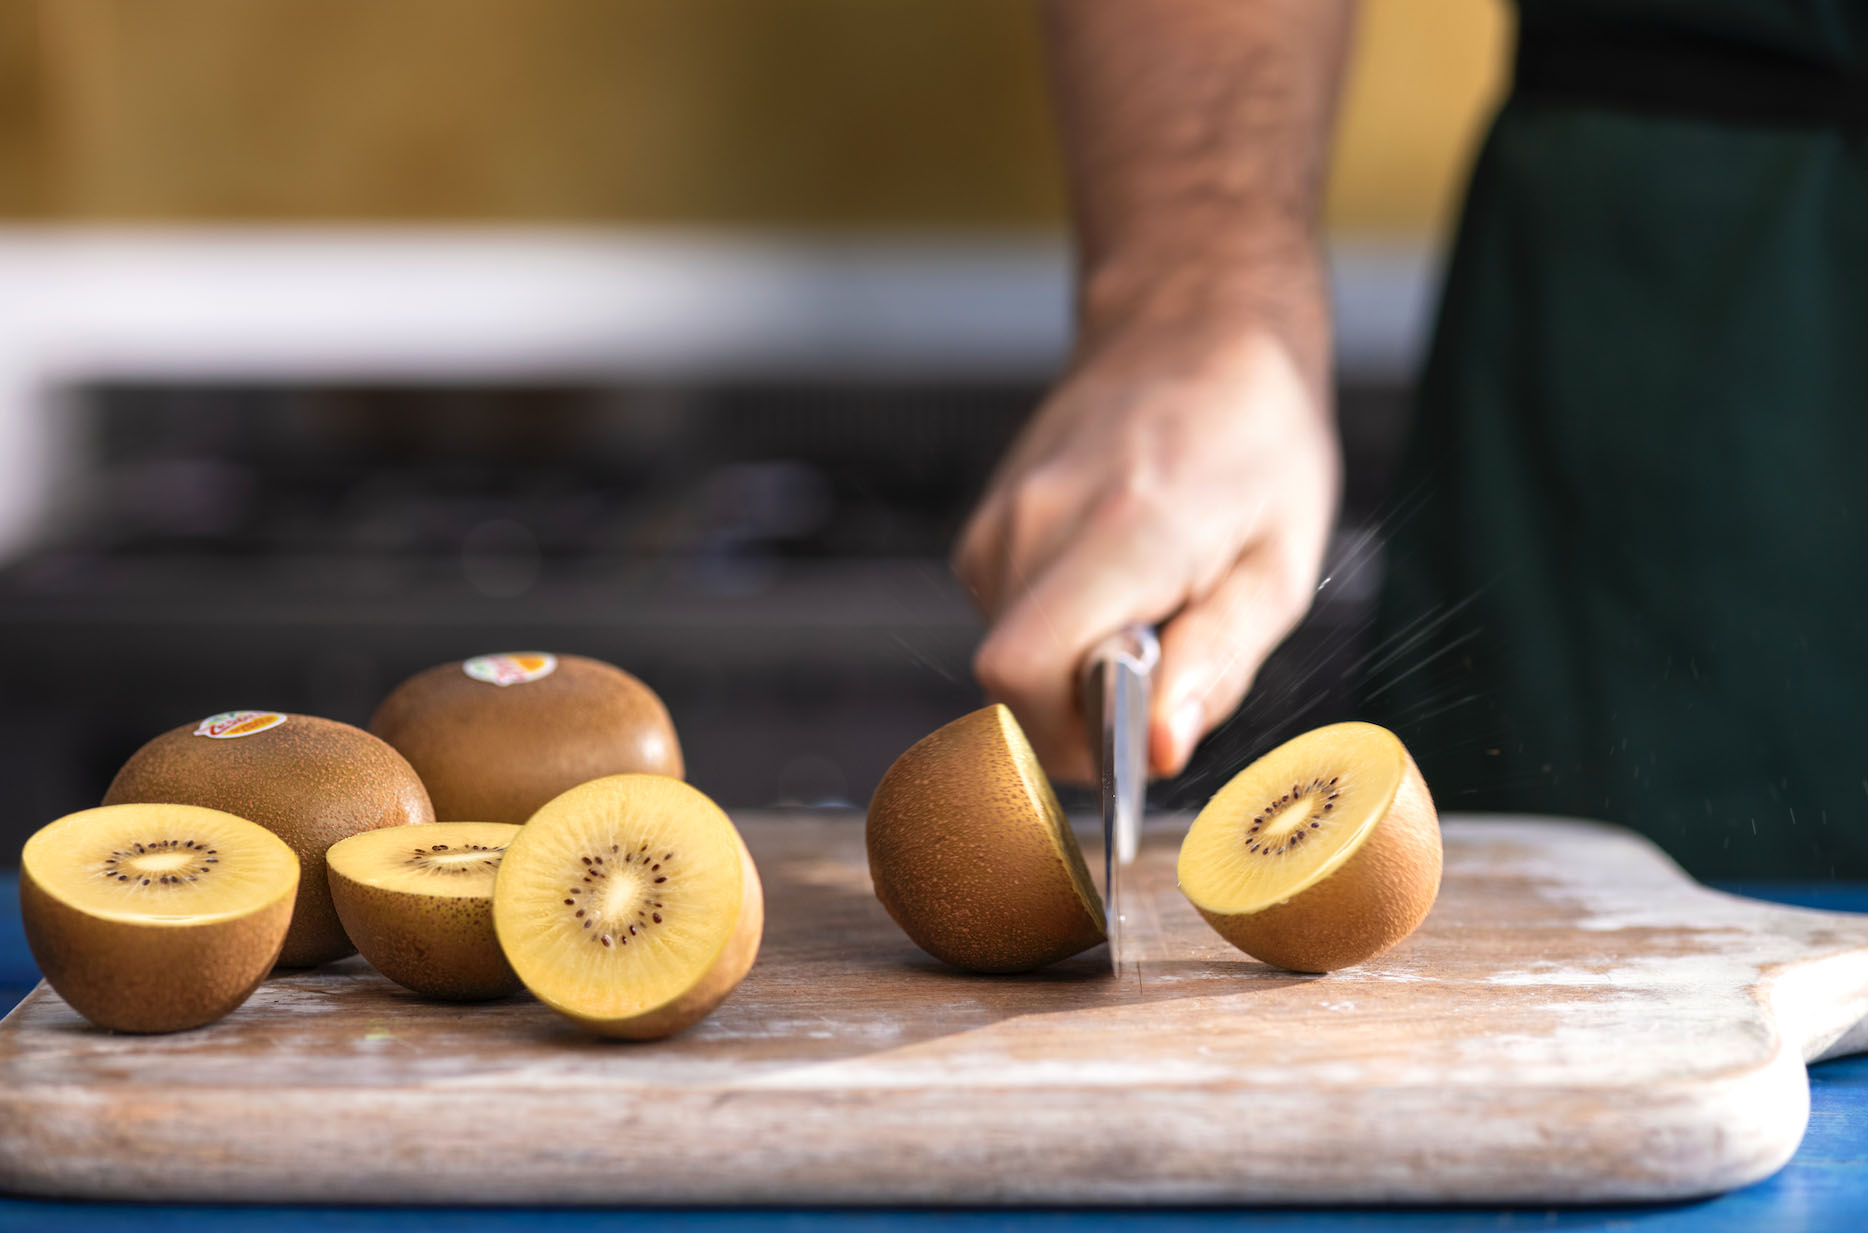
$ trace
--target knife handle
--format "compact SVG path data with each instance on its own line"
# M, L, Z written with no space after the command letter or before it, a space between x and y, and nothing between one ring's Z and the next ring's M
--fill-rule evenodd
M1137 623L1129 625L1107 636L1092 648L1085 660L1084 673L1086 680L1102 664L1111 662L1120 663L1145 678L1151 677L1160 657L1160 645L1156 634L1151 626Z
M1094 746L1101 729L1102 701L1107 689L1108 673L1111 668L1127 669L1146 681L1151 681L1160 657L1159 641L1153 627L1143 624L1131 624L1107 636L1094 646L1085 658L1079 677L1080 701Z

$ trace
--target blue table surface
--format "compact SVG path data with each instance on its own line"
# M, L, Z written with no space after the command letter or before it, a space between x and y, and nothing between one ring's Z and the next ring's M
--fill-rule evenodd
M280 1233L402 1233L441 1228L462 1233L589 1233L598 1230L663 1233L780 1233L824 1229L840 1233L1115 1233L1126 1230L1196 1233L1219 1229L1338 1233L1396 1230L1638 1230L1642 1233L1868 1233L1868 1055L1819 1064L1811 1069L1812 1111L1806 1137L1792 1161L1774 1177L1715 1199L1633 1207L1394 1209L949 1209L413 1208L228 1206L68 1203L0 1197L0 1232L117 1233L144 1229L185 1233ZM19 922L16 876L0 874L0 1006L10 1007L38 981ZM1745 884L1723 888L1804 907L1868 912L1868 884Z

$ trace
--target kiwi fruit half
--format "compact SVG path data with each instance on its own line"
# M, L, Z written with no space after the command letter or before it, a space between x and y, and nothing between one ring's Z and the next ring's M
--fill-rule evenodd
M576 785L608 775L637 772L681 777L685 771L673 724L660 698L639 679L605 662L579 656L531 651L479 656L430 668L403 682L378 706L369 727L403 754L424 780L439 818L521 823L550 799Z
M313 966L354 951L333 907L325 871L325 854L330 845L360 831L434 820L429 799L415 771L392 747L356 727L322 718L278 712L235 711L177 727L142 746L119 771L106 793L104 804L173 803L220 809L260 824L285 841L297 855L302 870L296 906L279 962L286 966Z
M869 867L877 896L895 922L927 953L956 967L983 972L1022 972L1074 955L1105 940L1103 908L1074 835L1023 731L1007 707L995 704L953 721L912 746L885 772L868 809L866 835Z
M28 946L47 981L77 1011L99 1027L128 1032L168 1032L217 1021L243 1003L273 967L287 934L300 877L299 863L289 846L260 826L225 812L185 805L147 804L93 808L58 819L28 838L21 861L20 900Z
M495 882L493 915L500 946L525 985L542 1001L599 1035L651 1040L677 1032L702 1019L741 981L755 959L763 931L763 889L750 856L729 817L705 795L675 778L629 773L597 779L559 795L534 814L508 846Z
M1180 888L1211 926L1236 947L1267 963L1298 972L1326 972L1359 963L1402 941L1424 920L1436 898L1442 871L1441 837L1433 801L1412 758L1396 735L1376 725L1351 721L1317 729L1281 745L1243 770L1214 795L1196 818L1179 852Z
M444 822L363 832L337 842L327 852L327 871L334 907L352 943L382 975L414 991L437 998L466 1001L500 998L518 991L521 983L499 947L492 920L492 899L495 876L506 847L520 828L506 823Z

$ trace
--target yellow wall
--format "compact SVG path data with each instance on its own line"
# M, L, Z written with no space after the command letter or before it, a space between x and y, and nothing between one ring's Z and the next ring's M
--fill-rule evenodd
M1017 0L7 0L0 8L0 215L111 220L509 220L801 225L966 225L1050 222L1061 211L1032 10ZM1477 123L1497 84L1505 30L1500 0L1366 0L1330 206L1333 223L1358 230L1422 232L1444 220Z
M1512 32L1508 0L1363 0L1356 49L1343 99L1328 209L1331 223L1347 230L1412 233L1441 231L1454 216L1476 140L1508 83Z

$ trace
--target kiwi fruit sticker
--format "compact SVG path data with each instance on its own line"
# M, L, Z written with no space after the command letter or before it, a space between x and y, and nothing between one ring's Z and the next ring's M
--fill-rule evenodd
M208 737L212 739L230 739L252 735L278 726L286 722L286 715L277 712L246 710L234 710L213 715L203 719L194 731L194 735Z
M559 665L554 654L539 652L515 652L479 656L464 660L463 669L470 678L502 687L536 681L550 675Z

